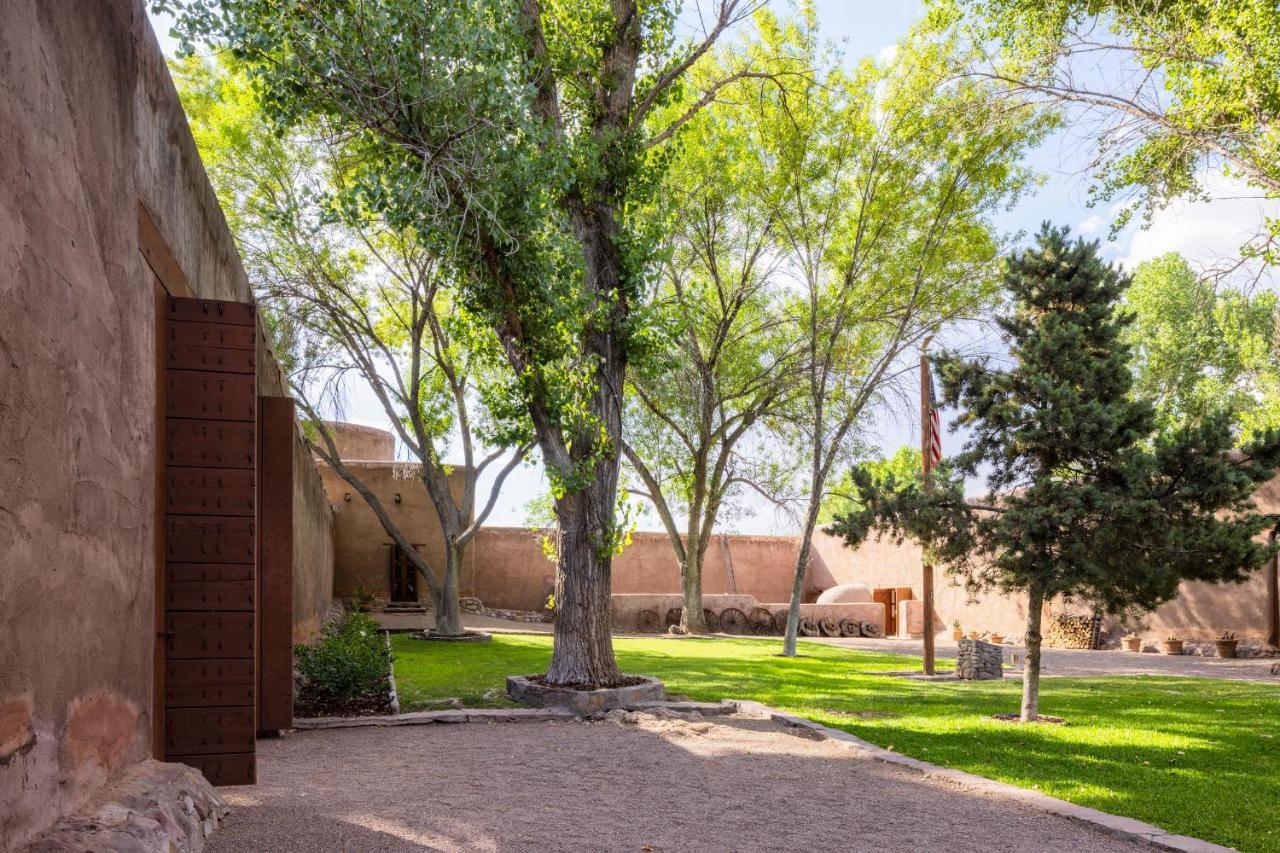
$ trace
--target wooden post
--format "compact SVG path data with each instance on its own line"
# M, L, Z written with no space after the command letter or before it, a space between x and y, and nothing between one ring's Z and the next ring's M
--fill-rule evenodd
M924 650L923 673L930 676L935 675L935 638L933 628L934 596L933 567L929 561L927 551L928 543L921 543L923 560L922 582L923 592L923 640ZM931 337L925 340L921 348L920 362L921 398L921 445L923 478L927 486L932 465L931 438L931 400L928 364L926 352Z
M1280 646L1280 556L1273 556L1266 570L1268 643L1274 646ZM1270 537L1274 544L1280 526L1272 530Z

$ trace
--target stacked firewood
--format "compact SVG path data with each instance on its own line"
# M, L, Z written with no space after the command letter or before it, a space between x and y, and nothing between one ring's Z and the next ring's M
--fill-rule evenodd
M1056 648L1075 649L1101 649L1101 616L1097 614L1085 615L1053 614L1043 634L1045 645Z

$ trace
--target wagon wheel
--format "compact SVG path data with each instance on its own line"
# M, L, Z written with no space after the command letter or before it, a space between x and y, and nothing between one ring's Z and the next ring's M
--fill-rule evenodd
M713 611L708 608L704 608L703 612L704 620L707 630L714 633L720 631L720 620Z
M658 633L661 629L661 623L657 612L647 609L642 609L637 613L636 622L637 630L643 633Z
M748 617L752 633L759 635L765 635L772 632L774 624L772 615L766 608L760 607L756 607L751 612Z
M819 628L816 622L811 617L801 617L799 624L799 633L806 637L814 637L819 635Z
M665 623L665 627L669 628L680 624L682 612L680 608L671 608L666 612Z
M835 618L826 617L819 620L819 627L822 634L828 637L839 637L841 633L841 629L839 623Z
M785 634L788 617L788 610L783 609L773 613L773 623L774 631L778 634Z
M840 622L841 635L845 637L861 637L862 633L860 623L852 619L845 619Z
M721 631L732 634L745 634L750 632L748 619L745 613L739 609L730 607L722 610L718 617Z
M879 638L883 637L883 629L877 624L873 622L869 622L863 621L860 625L862 636L870 638Z

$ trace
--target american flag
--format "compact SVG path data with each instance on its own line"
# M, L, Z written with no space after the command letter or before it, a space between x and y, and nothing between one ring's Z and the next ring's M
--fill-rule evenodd
M931 374L926 366L926 380L928 384L930 435L928 468L932 469L942 460L942 446L941 423Z

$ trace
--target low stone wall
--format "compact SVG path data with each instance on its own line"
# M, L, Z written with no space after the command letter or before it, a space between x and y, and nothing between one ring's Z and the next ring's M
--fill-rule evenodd
M637 630L637 615L644 610L653 611L663 620L670 609L683 607L682 596L674 594L649 595L643 594L623 594L612 596L611 606L614 627L618 630L629 631ZM853 602L836 604L801 604L800 616L819 620L824 618L847 619L873 623L884 631L884 608L882 604L866 602ZM703 596L703 606L718 615L727 608L734 608L749 616L760 607L768 610L771 615L789 608L788 602L761 603L752 595L710 594Z
M999 646L978 640L963 639L958 642L957 675L961 680L990 680L1003 678L1003 649Z

